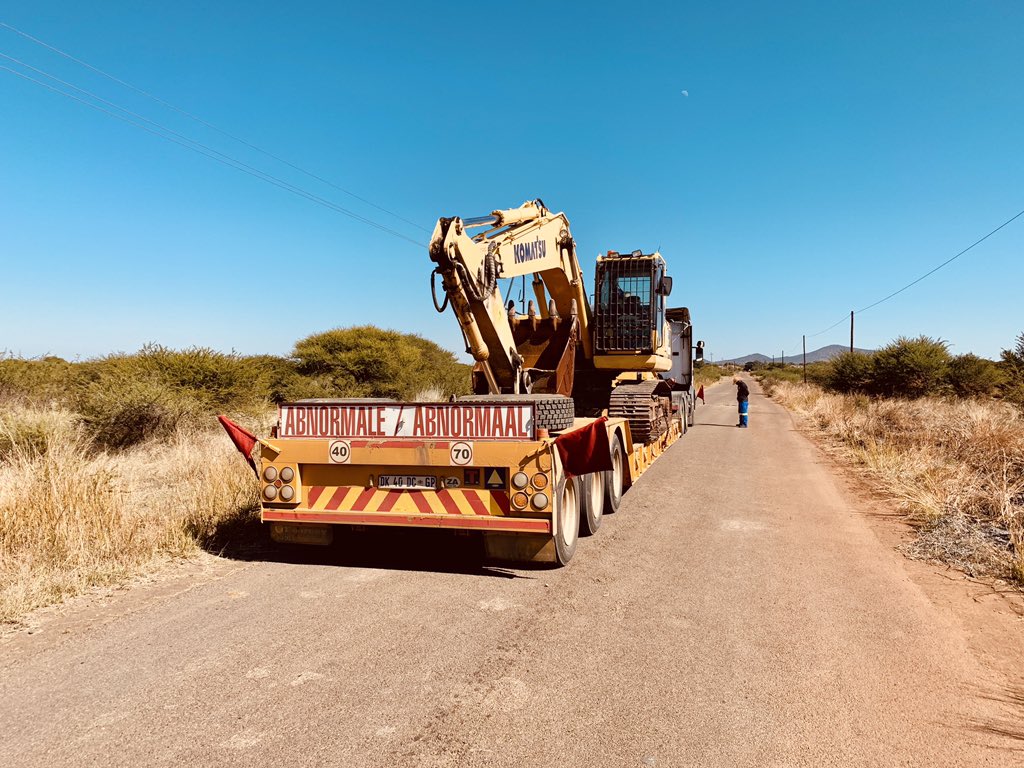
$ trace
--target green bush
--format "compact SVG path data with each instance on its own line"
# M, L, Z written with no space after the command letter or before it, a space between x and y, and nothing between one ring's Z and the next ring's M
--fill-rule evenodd
M197 347L183 350L173 350L157 345L147 345L135 355L116 354L82 364L71 405L99 444L114 448L125 447L152 438L166 437L179 427L211 421L218 412L256 412L266 407L268 392L259 386L260 373L269 382L273 368L261 357L254 363L248 358Z
M459 363L454 354L419 336L380 329L370 325L328 331L310 336L296 343L294 351L298 372L308 379L299 386L307 392L327 396L411 398L424 389L434 388L446 395L467 393L470 381L469 366Z
M873 367L873 356L855 352L844 352L831 360L823 374L823 385L827 388L837 392L847 394L868 392L872 389Z
M888 397L916 398L937 392L945 377L950 358L946 342L924 336L915 338L899 337L874 354L871 381L872 393Z
M1002 394L1008 400L1024 407L1024 332L1017 337L1015 348L1002 351L999 365L1003 376Z
M945 381L952 393L959 397L987 397L992 395L997 388L1003 381L1003 376L996 364L989 360L969 354L955 356L950 360L947 368Z

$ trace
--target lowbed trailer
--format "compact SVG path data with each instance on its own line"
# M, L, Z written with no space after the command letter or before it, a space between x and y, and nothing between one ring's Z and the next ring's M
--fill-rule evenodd
M617 511L622 495L686 429L686 413L680 410L669 418L662 435L645 444L633 444L628 421L621 418L572 418L571 426L556 431L538 427L538 414L550 401L543 396L524 395L521 400L503 397L492 402L406 403L359 400L317 400L282 404L270 439L260 440L258 465L263 521L270 523L272 539L286 543L329 544L336 526L386 526L474 531L483 535L487 556L504 560L527 560L565 564L573 556L579 536L596 533L604 513Z

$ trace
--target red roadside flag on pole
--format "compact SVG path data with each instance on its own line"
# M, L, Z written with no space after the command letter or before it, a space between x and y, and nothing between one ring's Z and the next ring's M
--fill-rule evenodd
M244 428L236 424L223 415L219 415L218 419L237 449L244 457L247 462L254 472L258 472L255 462L252 457L252 452L258 440L256 436Z
M696 394L696 398L702 399L702 403L705 403L704 387L705 386L701 385Z

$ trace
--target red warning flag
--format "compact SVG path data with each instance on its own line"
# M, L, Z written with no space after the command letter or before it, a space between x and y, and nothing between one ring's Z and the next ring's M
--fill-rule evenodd
M612 469L610 447L606 424L608 417L601 417L588 426L557 436L555 442L566 476L570 477Z
M258 472L255 462L252 457L252 453L255 446L258 441L256 436L244 428L236 424L223 415L219 415L218 419L235 446L244 457L254 472Z
M706 404L704 392L704 387L705 386L701 385L696 394L696 398L702 399L702 403Z

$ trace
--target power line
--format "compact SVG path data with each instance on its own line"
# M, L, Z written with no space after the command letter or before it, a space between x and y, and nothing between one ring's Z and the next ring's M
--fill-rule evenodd
M0 52L0 57L52 80L62 85L127 114L192 144L196 145L232 161L244 165L241 161L237 161L229 156L190 138L172 129L131 110L127 109L92 92L77 86L16 58ZM246 165L259 173L263 172Z
M851 319L852 315L859 314L876 307L910 288L946 266L1010 224L1017 219L1024 215L1024 210L1021 210L967 247L919 277L883 298L868 305L842 318L823 330L806 336L807 339L824 334Z
M816 333L807 335L807 338L812 338L823 334L833 329L848 320L848 315L843 315L845 316L832 325L825 329Z
M856 311L857 315L865 311L881 304L906 290L931 275L969 251L1005 227L1024 214L1024 209L1016 214L982 237L955 255L940 264L926 273L896 291L881 299L863 308Z
M176 112L301 173L420 230L429 233L428 229L408 219L326 179L225 130L192 113L62 50L0 20L0 26L26 39L84 67L108 79L156 102Z
M358 214L317 195L242 162L164 127L146 118L140 118L157 127L155 129L86 100L40 80L0 64L0 69L108 115L170 142L178 145L304 198L406 241L420 248L425 248L423 244L393 229ZM111 105L128 114L136 114L93 96L88 91L69 85L72 88ZM64 82L33 67L32 69L59 82Z

